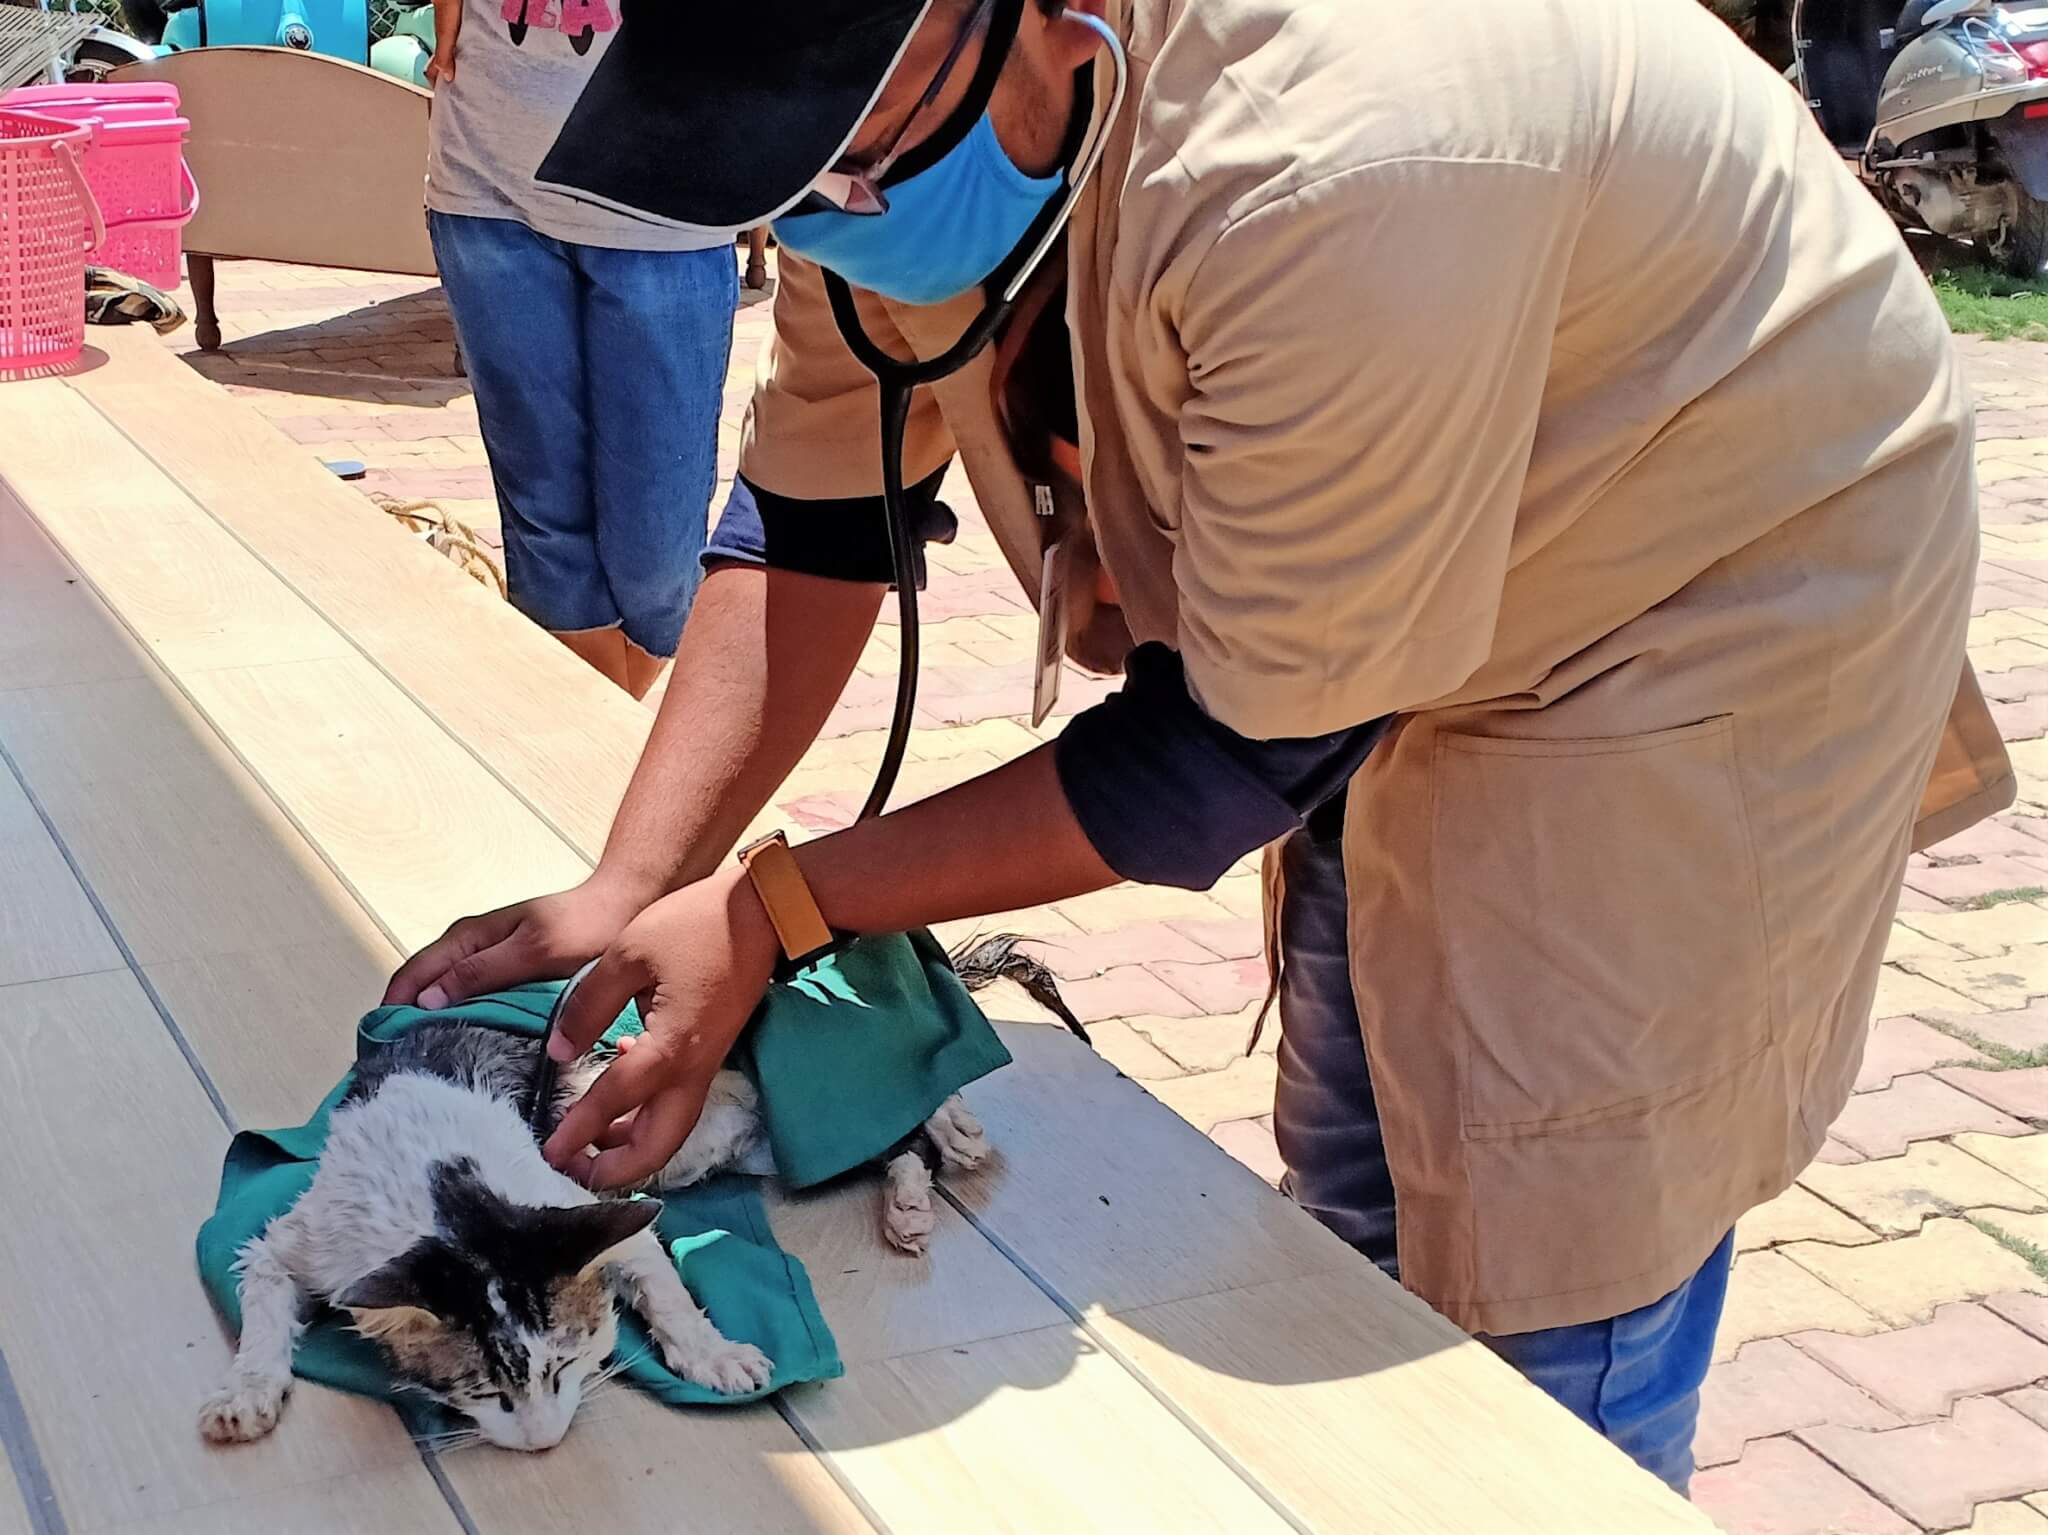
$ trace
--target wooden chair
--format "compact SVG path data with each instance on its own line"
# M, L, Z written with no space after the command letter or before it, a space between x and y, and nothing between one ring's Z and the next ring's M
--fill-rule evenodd
M124 67L109 78L120 81L159 80L177 85L193 131L186 151L202 200L183 237L196 304L196 334L201 347L212 351L222 343L215 302L214 260L240 258L425 276L437 275L423 209L430 93L370 69L321 55L270 47L209 47Z

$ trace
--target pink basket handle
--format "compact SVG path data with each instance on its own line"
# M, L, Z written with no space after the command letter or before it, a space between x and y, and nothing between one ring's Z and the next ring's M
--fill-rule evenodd
M85 178L75 150L68 142L58 141L51 147L66 168L90 221L92 236L83 249L88 253L95 251L105 242L106 228L96 201Z
M109 232L151 228L180 228L194 217L199 207L200 197L196 182L187 166L181 162L182 198L184 205L178 213L161 215L142 215L105 221L105 227Z

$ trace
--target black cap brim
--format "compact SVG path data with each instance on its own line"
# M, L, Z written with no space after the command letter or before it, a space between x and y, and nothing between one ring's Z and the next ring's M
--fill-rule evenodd
M839 159L932 0L912 0L625 0L617 32L536 174L537 182L570 196L668 223L726 232L753 227L787 210Z

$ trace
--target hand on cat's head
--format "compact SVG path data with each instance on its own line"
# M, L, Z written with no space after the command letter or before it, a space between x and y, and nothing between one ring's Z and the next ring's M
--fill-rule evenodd
M597 1188L637 1185L658 1172L680 1148L701 1115L711 1083L767 988L780 949L771 924L743 870L718 873L661 899L632 921L570 996L549 1049L559 1060L575 1059L601 1039L629 1002L637 1002L645 1029L638 1046L609 1066L563 1120L544 1148L552 1165Z

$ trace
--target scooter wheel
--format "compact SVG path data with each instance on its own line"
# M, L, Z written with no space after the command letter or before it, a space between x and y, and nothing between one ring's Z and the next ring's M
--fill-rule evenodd
M2016 189L2017 209L2002 258L2002 265L2009 274L2030 281L2039 280L2048 269L2048 204Z

